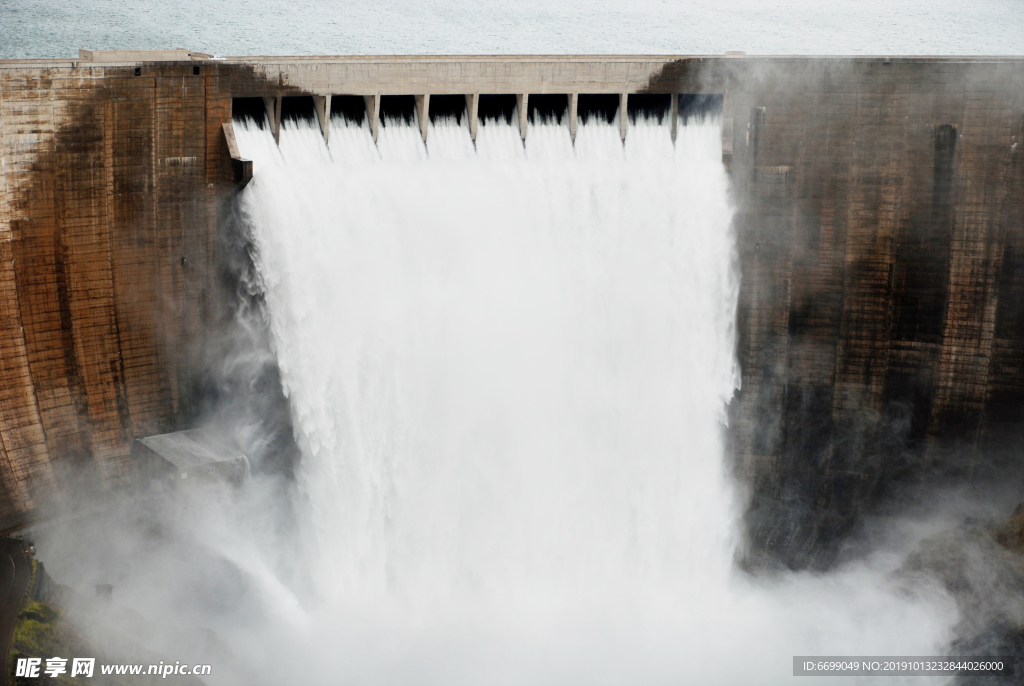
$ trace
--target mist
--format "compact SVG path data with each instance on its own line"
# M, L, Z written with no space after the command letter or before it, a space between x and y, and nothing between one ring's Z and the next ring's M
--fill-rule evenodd
M709 117L689 121L672 144L667 124L640 119L622 145L617 121L583 123L574 146L564 125L531 121L524 147L514 124L483 122L474 151L463 122L432 122L425 146L415 126L388 121L375 148L366 127L336 118L329 149L312 123L285 122L279 148L255 122L235 121L239 139L259 171L223 217L225 322L208 349L208 403L200 420L228 431L252 459L252 475L241 488L224 484L126 493L57 519L34 532L38 551L54 580L76 579L81 597L95 584L113 584L117 609L86 601L68 609L83 633L109 655L157 654L214 666L209 684L462 683L790 683L793 655L941 655L992 626L1024 622L1012 560L971 530L1005 513L1016 491L986 501L965 490L927 491L915 507L880 508L824 572L740 565L750 544L742 522L750 494L727 463L728 409L740 381L734 355L738 273L729 180L721 162L721 119Z

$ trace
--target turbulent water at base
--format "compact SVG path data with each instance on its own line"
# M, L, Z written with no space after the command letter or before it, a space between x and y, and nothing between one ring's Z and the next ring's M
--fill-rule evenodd
M334 119L328 148L314 124L285 122L278 149L268 132L242 120L234 123L242 152L255 160L255 176L239 199L252 231L271 333L302 452L300 479L303 545L316 599L281 624L273 656L291 655L288 666L267 660L266 670L283 683L770 683L790 680L793 654L939 655L952 616L943 599L896 583L878 560L824 577L794 575L754 582L733 569L739 507L723 457L725 409L739 380L733 356L738 285L726 171L721 164L721 122L704 119L682 127L674 145L667 125L643 119L631 123L623 144L617 122L581 124L574 144L565 125L531 122L524 146L515 123L481 121L475 147L465 121L432 122L424 146L418 125L386 121L375 145L367 128ZM315 661L331 656L330 678L317 671Z

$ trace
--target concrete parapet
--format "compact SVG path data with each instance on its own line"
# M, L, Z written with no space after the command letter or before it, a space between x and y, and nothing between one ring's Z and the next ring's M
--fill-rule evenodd
M182 49L137 51L131 50L99 50L79 49L79 61L98 63L122 63L193 60L210 60L214 55Z

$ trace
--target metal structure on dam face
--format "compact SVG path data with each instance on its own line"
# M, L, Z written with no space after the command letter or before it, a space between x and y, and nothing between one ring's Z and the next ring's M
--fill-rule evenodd
M730 407L730 441L737 472L756 486L747 524L754 547L779 550L789 565L805 565L850 527L862 505L879 496L879 485L937 468L955 478L970 479L1019 461L1024 416L1024 58L659 56L403 56L217 58L189 51L82 52L76 60L0 60L0 530L13 530L48 501L131 482L131 443L136 438L191 428L204 413L211 345L225 316L221 214L248 169L230 142L233 111L258 103L275 129L295 106L311 110L329 139L331 114L368 116L373 128L387 108L415 111L423 136L432 111L468 115L471 137L483 110L518 111L521 133L531 112L567 114L570 132L581 116L618 112L622 135L628 136L629 112L654 109L676 126L696 101L721 112L723 161L732 176L740 285L737 352L744 386Z

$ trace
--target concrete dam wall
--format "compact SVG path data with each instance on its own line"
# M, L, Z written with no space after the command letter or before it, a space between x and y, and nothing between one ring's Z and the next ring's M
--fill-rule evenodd
M742 56L213 58L196 52L83 53L75 60L0 61L0 528L10 531L52 498L73 498L77 488L117 487L130 481L133 439L192 426L203 413L210 339L225 317L218 237L222 211L247 172L229 138L233 110L263 107L276 128L283 118L310 111L329 137L329 112L343 108L376 123L383 108L410 108L425 135L430 112L458 108L475 121L481 108L518 108L521 126L532 110L567 111L570 131L584 112L659 110L676 123L698 110L721 111L723 160L732 175L741 286L738 322L742 389L731 406L730 435L737 473L754 485L747 521L753 549L771 553L793 567L828 563L831 546L855 525L858 514L896 483L910 483L923 472L960 480L984 479L1019 461L1024 406L1024 58L771 58Z

